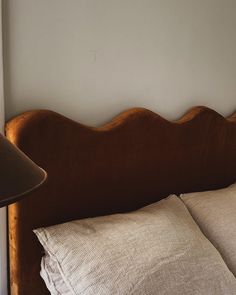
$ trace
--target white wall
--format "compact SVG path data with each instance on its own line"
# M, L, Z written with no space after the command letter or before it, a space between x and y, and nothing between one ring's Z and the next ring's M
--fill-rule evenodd
M170 119L175 119L193 105L207 105L226 115L236 109L236 0L230 0L39 0L5 0L5 12L6 38L5 42L6 64L6 106L7 118L25 110L37 108L49 108L88 124L95 125L103 123L122 110L135 106L143 106L151 109Z
M236 109L236 0L4 0L4 28L6 113L8 118L26 110L40 108L48 108L62 113L72 118L91 125L101 124L122 110L136 106L147 107L170 119L175 119L193 105L207 105L226 115ZM6 281L5 262L5 211L1 211L0 220L0 274L2 278L0 294L5 295L4 285Z

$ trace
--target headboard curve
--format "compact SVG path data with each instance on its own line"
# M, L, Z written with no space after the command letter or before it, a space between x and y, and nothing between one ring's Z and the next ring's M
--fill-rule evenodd
M140 108L129 110L119 115L109 123L99 128L89 127L73 121L57 113L46 110L40 110L30 111L20 115L8 122L6 126L6 136L38 164L48 172L48 180L41 188L33 192L23 200L9 207L9 241L10 257L11 291L13 295L43 295L49 294L39 275L42 250L32 232L33 228L64 222L69 220L132 210L153 202L157 201L171 193L178 193L220 188L233 183L236 179L236 112L226 119L216 112L206 107L195 107L178 120L171 122L148 110Z

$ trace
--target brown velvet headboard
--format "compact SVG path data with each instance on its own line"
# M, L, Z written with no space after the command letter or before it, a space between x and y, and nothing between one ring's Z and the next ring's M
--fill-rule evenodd
M48 180L41 188L33 192L23 200L9 207L9 241L10 263L11 289L12 295L43 295L49 294L39 274L42 249L32 231L34 228L51 225L74 219L108 214L133 210L150 203L157 201L171 193L179 193L221 188L232 183L236 180L236 113L227 120L214 111L204 107L196 107L176 122L169 122L151 111L144 109L133 109L123 113L101 128L93 128L82 125L51 111L44 110L27 112L11 120L6 127L6 136L38 164L48 172Z

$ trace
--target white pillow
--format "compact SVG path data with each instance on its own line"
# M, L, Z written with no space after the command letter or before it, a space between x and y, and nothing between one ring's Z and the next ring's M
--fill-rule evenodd
M70 290L67 286L61 274L56 261L46 253L42 258L41 263L41 269L40 274L44 281L48 289L52 295L57 295L61 294L66 295L71 295L71 291Z
M180 199L174 196L168 198L134 212L80 220L66 223L46 228L41 228L34 231L38 237L45 250L57 264L63 279L72 294L95 295L127 295L161 295L208 294L221 295L236 294L236 280L213 245L205 238Z
M186 194L182 194L181 198L189 210L191 214L208 239L211 241L221 254L229 268L234 274L236 277L236 183L226 188L218 190Z

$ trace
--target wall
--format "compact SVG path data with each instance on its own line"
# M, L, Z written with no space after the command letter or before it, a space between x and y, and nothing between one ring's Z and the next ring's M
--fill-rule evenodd
M108 120L114 115L127 108L141 106L149 108L170 119L175 119L181 115L192 105L207 105L226 115L230 114L236 107L236 0L56 0L4 0L4 50L6 113L7 119L28 109L47 108L60 112L74 119L90 125L98 125ZM5 239L5 209L0 212L1 235L0 240L0 254L1 266L0 271L1 289L0 294L6 295L6 286Z
M6 208L0 208L0 295L6 295L7 293L7 245L6 236L7 238L6 226L7 222L6 217ZM3 78L3 70L2 49L2 28L1 13L0 15L0 132L2 133L4 129L4 99ZM0 12L2 8L2 1L0 0Z
M170 119L177 118L193 105L207 105L228 116L236 107L236 0L77 0L5 0L5 67L6 113L8 118L28 109L43 108L52 109L91 125L101 124L122 110L135 106L147 107Z

